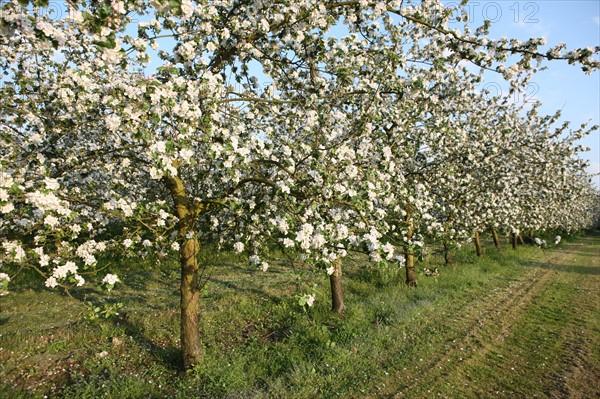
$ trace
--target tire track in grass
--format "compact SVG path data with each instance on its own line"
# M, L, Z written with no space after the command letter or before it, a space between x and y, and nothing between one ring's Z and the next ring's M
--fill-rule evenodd
M484 355L495 346L500 344L510 333L510 328L520 313L537 293L544 287L550 277L551 271L540 269L534 269L519 280L513 282L504 288L493 291L486 297L479 300L453 320L454 328L459 331L461 335L450 343L439 357L432 359L416 373L420 378L413 380L409 385L401 387L398 393L390 395L395 398L416 397L415 394L423 391L435 384L434 381L442 378L456 368L458 363L469 363L473 357L479 354ZM401 373L396 377L401 380L406 376Z
M474 329L478 325L485 325L481 318L482 313L490 312L498 307L498 301L503 303L512 299L515 294L530 289L529 282L540 278L542 273L538 273L537 269L519 270L511 275L505 275L503 279L509 282L500 282L498 287L484 291L478 296L468 292L465 299L461 299L453 303L447 303L440 314L438 305L432 306L421 311L430 316L417 326L412 325L408 334L413 337L408 339L404 331L404 340L407 346L424 346L424 342L418 338L431 337L435 330L439 330L443 336L452 337L443 341L435 339L429 347L439 348L434 352L442 355L431 357L409 350L400 352L399 355L409 358L411 369L407 372L405 367L402 372L390 364L389 358L380 362L380 366L384 369L387 377L380 379L376 385L376 390L369 394L362 391L359 396L350 396L363 399L386 397L393 397L399 392L404 392L421 383L423 375L430 373L447 360L448 356L440 357L449 352L449 348L460 345L456 342L466 338L465 328ZM537 254L530 259L538 259ZM481 306L485 306L487 310L481 310Z
M515 313L516 309L523 307L534 292L541 289L548 278L549 271L540 269L532 269L515 280L510 282L507 286L490 291L488 295L477 298L455 311L455 317L449 320L445 328L454 332L454 338L447 340L445 345L438 350L439 356L427 359L413 359L417 367L410 370L399 371L393 373L374 397L393 397L397 398L414 397L415 391L419 391L421 386L430 386L430 382L442 377L460 362L471 357L473 353L482 348L485 342L483 336L490 327L498 325L499 320L505 320L505 315L510 309ZM505 326L505 333L497 337L498 341L502 339L508 334L509 326Z
M578 284L576 304L573 309L575 313L575 322L566 329L564 346L566 355L563 359L560 369L562 373L556 373L551 377L556 383L548 392L548 397L554 399L570 398L575 399L600 398L600 351L598 344L600 329L600 278L600 248L598 244L598 237L585 237L586 246L573 251L574 255L581 259L585 259L585 266L591 267L592 273L574 282ZM572 263L581 264L574 258ZM592 259L586 259L590 252Z
M600 325L598 318L598 289L600 282L597 266L592 270L594 257L585 254L598 251L597 236L586 240L587 245L567 245L563 251L550 253L542 262L534 263L533 281L523 281L510 298L510 289L506 289L500 294L493 295L478 309L468 314L470 329L465 327L463 339L435 362L430 370L424 372L424 378L404 389L394 397L420 397L477 398L481 397L576 398L600 398L600 359L597 342ZM489 308L491 298L501 299L497 309ZM484 318L474 318L478 323L474 325L472 318L484 312ZM554 370L551 374L545 370Z
M555 373L550 377L555 381L555 385L548 391L548 397L552 399L560 399L564 398L577 399L600 398L600 390L598 384L600 384L600 373L598 369L590 365L587 360L592 356L590 348L592 344L589 339L579 337L576 335L570 334L567 338L565 348L569 354L564 358L564 363L565 369L563 374L559 373Z

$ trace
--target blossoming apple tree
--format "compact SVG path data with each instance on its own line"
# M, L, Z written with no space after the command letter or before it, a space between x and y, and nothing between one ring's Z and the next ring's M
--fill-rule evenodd
M393 241L403 246L407 265L422 232L434 229L432 189L441 170L468 139L460 116L473 113L466 93L472 93L473 75L455 72L460 61L497 71L516 85L541 58L567 59L588 71L598 68L591 49L568 51L561 46L540 53L541 41L489 40L486 25L474 32L447 27L452 12L434 0L416 3L353 1L308 2L218 1L211 2L134 0L105 2L69 1L65 17L52 19L39 13L44 0L6 2L0 9L0 64L3 71L0 134L0 196L2 261L33 268L44 277L48 287L82 285L98 264L98 256L107 251L136 255L148 251L176 251L181 265L181 341L184 367L188 368L203 361L199 330L198 256L202 243L214 237L223 246L242 252L263 269L269 267L261 257L261 244L273 240L323 264L331 276L332 290L341 294L341 260L350 246L364 246L374 260L394 257ZM119 277L109 274L102 282L113 287ZM517 62L509 63L508 54L520 54ZM141 20L135 33L131 24L135 17ZM446 146L444 140L455 140L462 145ZM334 305L334 310L343 311L343 302ZM337 34L331 29L341 29L349 34ZM469 20L462 9L460 20Z

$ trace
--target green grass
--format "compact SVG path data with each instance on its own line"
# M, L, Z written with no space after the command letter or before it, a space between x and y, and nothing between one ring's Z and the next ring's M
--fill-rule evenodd
M124 281L106 298L91 288L73 292L73 298L43 288L27 273L11 282L11 293L0 299L0 397L130 398L197 397L256 398L419 397L540 397L549 392L560 392L574 388L553 383L573 349L586 352L593 371L598 369L599 320L594 306L580 306L570 312L574 305L598 288L598 265L590 266L599 247L596 235L592 244L586 241L586 252L565 242L561 250L543 250L525 246L515 252L506 247L502 257L488 244L484 258L478 259L469 247L456 253L454 269L443 267L441 257L434 256L419 264L419 288L405 288L402 274L393 268L376 268L357 258L344 264L344 287L347 312L343 318L330 312L328 279L302 266L293 271L288 265L275 263L267 273L250 270L230 254L212 258L203 289L201 327L206 358L204 365L183 373L179 367L178 271L176 265L166 262L159 268L128 260L115 269ZM100 303L124 303L120 316L109 319L86 320L84 299ZM317 298L315 306L304 311L297 304L296 294L312 291L315 283ZM424 277L422 267L439 268L440 277ZM561 263L553 263L548 259L561 255Z

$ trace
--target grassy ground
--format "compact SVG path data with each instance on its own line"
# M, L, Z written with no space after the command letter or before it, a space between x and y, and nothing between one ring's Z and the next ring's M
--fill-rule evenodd
M131 398L195 397L222 398L434 398L587 398L600 397L600 296L600 235L596 233L575 241L562 243L556 251L523 246L516 252L507 247L501 257L488 245L484 258L477 260L470 247L457 254L455 268L443 268L440 257L432 257L417 267L439 268L440 277L428 277L420 273L418 289L405 288L398 270L369 267L359 259L346 263L344 279L347 313L342 319L329 311L328 279L305 268L275 265L266 273L251 271L230 256L213 259L202 296L202 331L206 353L205 365L187 373L178 369L178 271L174 265L164 264L160 269L129 261L118 272L123 281L106 299L90 289L73 292L74 299L58 292L45 290L26 274L11 283L12 293L0 298L0 397ZM124 304L119 316L108 319L87 320L85 301ZM294 295L314 290L318 296L314 307L303 312Z

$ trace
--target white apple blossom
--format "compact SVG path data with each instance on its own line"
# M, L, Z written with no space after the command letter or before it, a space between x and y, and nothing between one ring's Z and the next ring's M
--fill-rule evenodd
M75 281L76 279L76 284L77 286L81 286L85 284L85 279L81 276L76 274L75 276L74 274Z
M45 282L45 286L49 288L55 288L58 284L57 279L53 276L49 276Z
M118 282L120 282L120 280L117 275L108 273L110 274L106 274L102 281L103 284L114 285Z
M233 246L234 250L238 253L241 253L244 249L245 245L241 242L236 242Z

